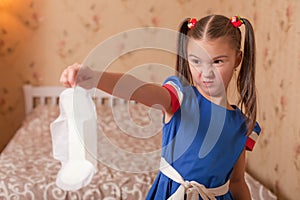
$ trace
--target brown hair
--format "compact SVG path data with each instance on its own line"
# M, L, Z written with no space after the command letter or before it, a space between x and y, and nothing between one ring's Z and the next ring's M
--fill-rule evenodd
M189 84L193 83L192 77L187 59L187 50L188 38L191 37L195 39L200 39L204 38L213 40L222 37L228 37L231 45L239 52L241 48L241 32L239 28L234 27L231 23L229 18L221 15L211 15L203 18L196 22L195 26L190 30L187 25L189 19L185 19L181 25L178 38L178 50L176 66L177 75L183 79L186 79ZM242 62L237 81L237 89L239 93L239 103L242 111L247 118L246 127L247 125L247 135L250 135L254 128L256 122L257 106L256 99L255 76L255 41L254 32L251 23L247 19L243 18L243 22L245 26L244 53Z

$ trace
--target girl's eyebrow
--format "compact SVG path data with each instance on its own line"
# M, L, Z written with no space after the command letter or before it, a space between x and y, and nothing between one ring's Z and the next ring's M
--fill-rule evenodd
M219 55L221 56L217 56L212 59L214 60L222 58L228 58L230 56L224 55Z
M220 55L215 57L211 60L216 60L222 58L227 58L230 56L224 55ZM189 54L188 57L193 57L198 59L202 59L201 58L193 54Z
M200 59L200 58L193 54L189 54L188 57L194 57Z

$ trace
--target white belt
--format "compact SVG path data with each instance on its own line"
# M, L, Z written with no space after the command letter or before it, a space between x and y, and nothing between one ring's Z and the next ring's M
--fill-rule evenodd
M207 188L203 185L195 181L185 181L179 173L162 157L161 160L160 167L160 171L165 175L174 181L182 185L179 186L179 187L172 196L167 199L170 200L184 200L185 193L187 196L186 200L192 200L199 199L199 194L203 200L216 200L215 196L220 196L225 194L228 192L229 188L229 179L224 185L214 188Z

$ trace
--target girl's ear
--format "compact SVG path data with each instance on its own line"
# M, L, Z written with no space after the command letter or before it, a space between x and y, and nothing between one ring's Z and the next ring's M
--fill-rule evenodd
M237 54L235 62L235 68L237 68L240 64L242 60L243 56L242 50L241 52L240 50Z

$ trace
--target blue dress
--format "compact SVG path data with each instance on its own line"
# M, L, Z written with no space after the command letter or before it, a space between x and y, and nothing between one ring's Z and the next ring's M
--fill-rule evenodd
M226 109L213 103L201 95L195 87L188 85L183 85L178 77L172 76L167 79L164 84L169 91L171 95L176 93L176 99L172 98L172 106L174 101L179 101L179 106L169 122L163 125L162 144L162 155L169 164L178 171L184 180L195 181L202 184L207 188L214 188L225 184L230 178L234 165L245 147L248 140L254 141L246 135L245 121L245 117L235 105L233 110ZM173 181L163 174L159 172L146 198L148 200L164 200L171 196L178 188L179 184ZM233 199L229 190L225 195L216 197L218 200ZM260 128L257 122L253 134L260 134Z

